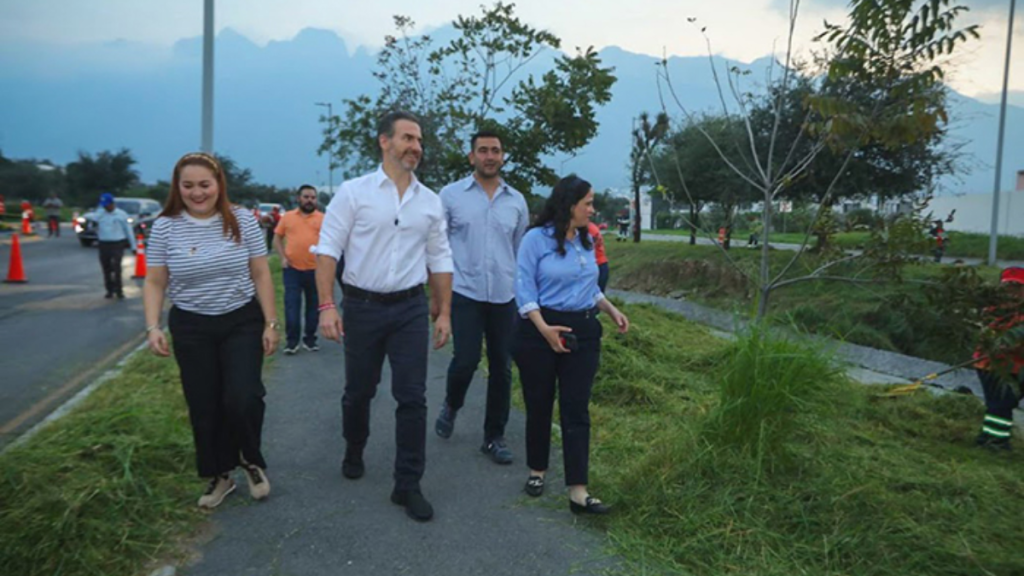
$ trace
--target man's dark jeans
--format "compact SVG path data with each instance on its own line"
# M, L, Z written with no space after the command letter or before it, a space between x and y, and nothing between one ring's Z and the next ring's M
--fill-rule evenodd
M493 304L474 300L453 292L452 311L452 332L454 348L454 356L448 370L446 403L454 410L459 410L464 405L466 394L481 358L481 346L486 336L489 372L484 433L484 442L503 437L509 414L511 387L511 369L510 352L516 314L515 300L501 304Z
M303 340L309 347L317 343L317 330L319 322L318 301L318 296L316 288L315 269L306 271L288 267L283 270L284 297L286 328L286 346L290 348L298 345L302 324L302 302L305 298L305 335Z
M396 303L384 303L360 299L346 295L342 302L344 328L345 370L345 391L342 399L343 433L350 448L362 452L370 432L370 407L380 381L384 358L388 358L392 374L392 394L397 403L395 418L396 455L394 477L396 491L417 490L425 468L426 425L427 411L425 395L427 371L427 360L430 336L426 295L422 292L413 297Z

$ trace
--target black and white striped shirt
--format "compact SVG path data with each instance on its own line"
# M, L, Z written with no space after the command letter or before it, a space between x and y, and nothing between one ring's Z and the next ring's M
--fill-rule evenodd
M164 266L168 268L169 281L167 293L172 303L182 310L204 315L220 315L236 310L252 300L256 292L249 266L250 259L267 255L265 239L253 215L247 211L235 208L234 214L240 224L242 243L237 243L224 233L221 215L202 220L191 217L186 213L171 217L161 216L154 222L147 247L147 261L149 266Z

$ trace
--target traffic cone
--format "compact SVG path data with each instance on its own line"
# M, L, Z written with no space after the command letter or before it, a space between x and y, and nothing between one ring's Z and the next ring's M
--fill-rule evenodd
M16 233L12 237L12 242L8 275L4 282L7 283L26 283L27 279L23 265L19 237Z
M144 279L146 276L146 264L144 238L142 234L137 235L136 252L136 264L133 279Z
M24 235L29 235L33 234L30 218L27 214L23 215L22 222L21 233Z

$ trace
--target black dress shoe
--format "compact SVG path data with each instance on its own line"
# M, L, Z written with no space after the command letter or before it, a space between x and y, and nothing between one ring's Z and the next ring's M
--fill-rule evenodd
M104 297L104 298L108 299L112 299L114 295L112 292L107 292Z
M610 512L610 507L602 503L592 496L588 496L585 500L586 504L582 505L570 500L570 510L576 514L593 514L602 515Z
M345 456L342 463L342 473L345 478L352 479L359 479L365 474L365 468L361 450L357 450L347 447Z
M413 519L420 522L425 522L431 520L433 513L433 509L431 505L418 490L410 490L402 491L394 490L391 495L391 502L404 507L408 516Z

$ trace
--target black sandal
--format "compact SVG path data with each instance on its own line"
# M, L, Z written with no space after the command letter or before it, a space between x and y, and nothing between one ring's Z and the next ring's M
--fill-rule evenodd
M544 491L545 480L543 476L537 476L531 475L526 483L524 490L530 497L538 497L542 495Z
M578 504L570 499L570 510L576 514L593 514L602 515L610 512L610 507L604 504L600 500L588 495L585 501L585 505Z

